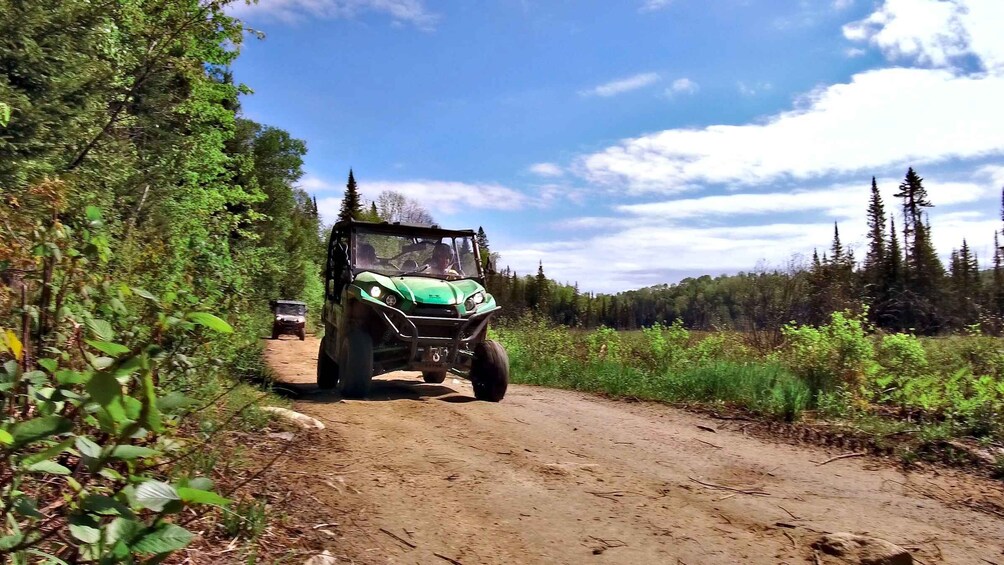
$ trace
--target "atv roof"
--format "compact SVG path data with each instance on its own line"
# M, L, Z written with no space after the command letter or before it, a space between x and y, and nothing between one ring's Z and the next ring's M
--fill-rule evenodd
M306 305L306 303L301 301L276 299L278 300L271 301L275 304L283 304L302 305Z
M451 237L475 237L475 231L470 229L462 230L453 230L443 229L436 225L420 225L397 222L373 222L354 220L345 220L334 224L333 230L343 230L355 227L363 227L373 231L383 232L391 234L422 236Z

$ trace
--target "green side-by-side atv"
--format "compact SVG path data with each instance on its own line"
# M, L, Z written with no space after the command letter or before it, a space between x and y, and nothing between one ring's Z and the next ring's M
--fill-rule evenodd
M367 395L373 375L399 370L422 371L426 383L442 383L449 371L470 379L477 399L498 402L504 397L508 384L509 369L507 353L498 342L486 339L489 320L500 310L493 296L485 290L483 265L474 232L382 222L342 221L333 227L328 247L325 275L324 335L318 352L317 383L321 389L337 388L344 397L361 398Z

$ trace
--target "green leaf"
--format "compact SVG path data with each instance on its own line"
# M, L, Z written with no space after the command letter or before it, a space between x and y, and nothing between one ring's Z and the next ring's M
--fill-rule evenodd
M93 544L99 542L101 538L101 530L90 526L79 524L69 524L69 530L72 536L77 539L86 544Z
M154 449L140 446L126 445L121 445L113 448L110 454L111 458L123 460L129 460L146 457L150 457L158 455L160 452Z
M13 436L8 432L6 430L0 429L0 445L11 445L14 441Z
M87 384L86 389L93 400L102 406L115 421L120 422L124 421L126 417L122 401L122 393L121 386L117 380L111 373L100 372L95 374Z
M16 512L25 517L40 518L45 516L38 511L36 501L26 496L20 496L14 503L14 508Z
M128 347L120 344L106 341L86 340L87 343L92 347L106 354L116 356L121 355L130 351Z
M187 503L206 504L220 506L227 506L231 501L213 492L194 488L183 487L179 487L177 491L182 500Z
M233 329L228 323L212 314L204 312L195 312L188 314L187 318L191 321L220 333L232 333Z
M23 534L18 533L18 534L9 535L4 537L0 537L0 551L6 551L11 549L19 545L23 540Z
M141 297L152 302L158 302L158 298L151 293L143 289L139 288L133 287L132 292Z
M86 437L81 436L76 438L75 442L75 446L80 453L85 456L96 459L101 456L101 447Z
M82 501L82 509L89 513L101 515L131 515L131 511L122 503L110 497L104 495L90 494Z
M145 553L158 554L170 552L180 549L188 545L194 537L191 532L177 525L170 523L163 523L155 530L144 534L130 545L132 550L139 553Z
M37 360L37 364L41 366L45 369L51 373L55 373L58 367L58 362L54 359L45 358Z
M11 427L9 431L13 439L12 445L15 449L24 445L53 436L68 432L72 429L72 422L69 420L60 416L52 415L20 422Z
M55 457L72 446L74 442L74 438L70 438L58 443L56 443L41 451L28 456L21 460L21 464L26 466L31 465L40 461L51 459Z
M144 507L158 512L164 509L170 502L180 500L180 496L174 487L166 483L153 480L149 480L139 485L135 490L134 497L138 504Z
M44 460L28 465L25 470L31 473L38 473L60 475L69 475L71 470L60 464L50 460Z
M86 324L91 333L100 340L105 341L110 341L114 339L114 331L110 323L104 320L98 319L88 319Z
M128 545L144 528L144 524L132 519L119 517L112 521L106 528L107 537L106 542L110 544L121 541Z
M98 207L92 206L86 206L85 212L87 219L92 222L99 222L102 220L101 211Z

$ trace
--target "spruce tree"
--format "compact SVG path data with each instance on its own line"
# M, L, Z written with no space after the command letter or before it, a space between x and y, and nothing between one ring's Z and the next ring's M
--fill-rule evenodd
M874 296L881 281L883 267L886 261L886 236L885 232L886 220L883 202L874 176L872 176L871 197L867 212L868 234L868 251L865 258L863 268L866 282L871 291L869 296Z
M994 313L998 318L998 323L1000 323L1000 317L1004 315L1004 265L1001 264L1004 260L1002 250L999 244L998 234L995 230L994 239L994 257L993 280L993 285L991 305Z
M351 219L360 220L363 216L363 212L353 171L350 169L345 193L341 205L338 221L343 221Z

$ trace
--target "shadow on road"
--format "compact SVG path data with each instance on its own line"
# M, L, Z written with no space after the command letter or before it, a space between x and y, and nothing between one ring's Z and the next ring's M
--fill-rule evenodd
M451 388L436 384L428 384L417 380L399 379L385 379L375 378L372 382L369 395L364 401L382 401L405 400L425 401L431 399L437 399L445 402L458 403L474 402L474 398ZM272 385L273 392L282 396L304 402L328 403L342 401L341 397L336 390L321 390L315 384L275 381Z

